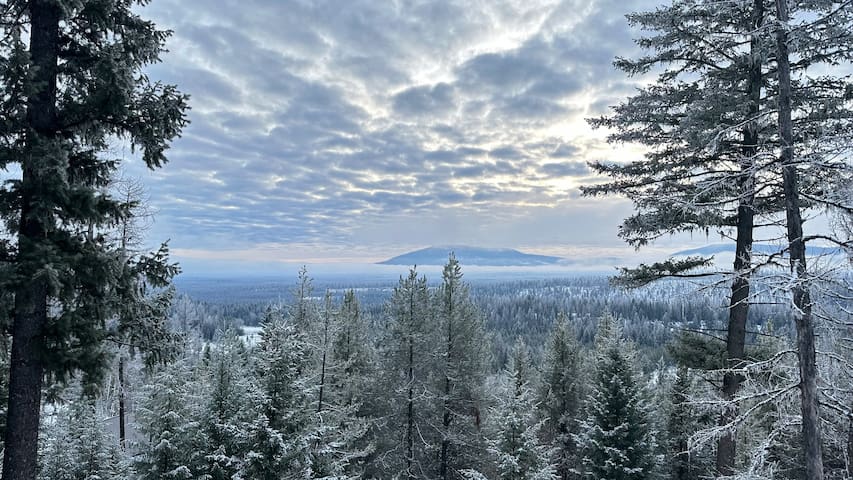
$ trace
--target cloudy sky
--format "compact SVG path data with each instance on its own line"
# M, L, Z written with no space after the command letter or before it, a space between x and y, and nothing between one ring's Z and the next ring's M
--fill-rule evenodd
M520 248L527 251L565 255L609 255L627 250L616 236L616 225L631 209L625 200L579 198L578 185L594 179L585 162L598 159L628 160L642 154L634 148L606 145L603 132L590 130L584 118L600 115L631 92L636 83L611 67L615 56L637 53L623 14L656 6L656 0L156 0L143 11L161 26L175 30L163 63L150 69L150 77L177 84L192 97L191 125L170 152L171 163L159 172L146 173L137 162L128 161L128 174L143 178L158 213L151 240L169 239L179 259L216 258L249 261L374 261L420 246L456 244Z

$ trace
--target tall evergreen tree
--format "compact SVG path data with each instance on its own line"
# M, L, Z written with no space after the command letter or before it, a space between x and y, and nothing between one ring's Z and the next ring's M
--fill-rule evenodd
M592 391L588 398L586 406L587 418L582 424L579 438L582 448L584 473L593 480L644 480L653 478L655 466L653 451L654 440L649 426L648 411L644 390L636 370L636 356L632 345L622 337L621 330L616 324L616 320L608 315L600 319L600 327L596 339L596 362Z
M311 425L311 412L316 410L316 398L313 391L315 385L310 377L311 371L311 349L306 334L297 329L294 317L286 318L278 311L272 310L265 319L257 352L256 364L262 399L262 411L266 419L262 422L255 422L254 435L263 441L256 452L249 455L254 458L260 453L271 454L275 452L281 458L264 458L252 464L253 471L262 478L279 478L282 474L289 478L310 478L311 466L309 429ZM266 465L274 470L262 472L261 465Z
M246 452L247 426L255 412L252 404L250 367L247 350L241 339L235 335L233 331L224 332L214 348L210 349L203 370L202 380L207 388L202 391L207 400L201 405L199 422L205 437L202 454L204 455L204 474L211 480L229 480L241 471Z
M363 391L366 386L367 377L371 374L374 357L365 317L361 309L354 291L350 289L345 294L336 319L336 326L332 350L335 365L334 382L343 403L350 404L363 397Z
M5 221L4 260L13 266L14 275L0 277L0 290L14 292L9 402L3 466L4 478L11 480L35 480L42 385L45 374L61 380L78 369L91 379L99 379L105 365L104 338L110 335L106 322L116 312L125 270L118 249L94 233L127 215L116 200L103 191L120 162L104 156L110 142L119 136L142 151L142 160L152 169L166 163L165 150L185 124L186 97L173 86L150 82L141 69L156 61L169 34L139 16L133 1L66 2L55 0L5 1L0 5L2 32L0 51L0 84L3 92L0 104L0 169L20 165L21 177L0 186L0 213Z
M378 471L374 475L378 477L416 479L434 478L433 461L427 454L435 448L434 438L430 429L429 416L432 387L430 383L435 368L431 356L436 349L426 278L417 274L413 267L407 276L401 276L386 306L387 319L379 344L382 377L375 387L380 390L371 396L380 407L385 422L377 434L378 448L373 462Z
M489 451L495 460L500 480L550 480L558 478L555 467L551 462L551 453L547 447L540 444L539 432L544 422L538 420L534 400L534 393L531 380L536 375L531 365L526 345L520 339L516 344L508 369L504 373L505 385L496 407L490 411L490 422L494 424L495 431L489 441Z
M553 445L554 459L560 480L569 480L578 476L578 448L575 440L578 430L582 404L583 384L580 347L575 338L575 334L567 324L565 315L561 313L558 317L556 325L546 347L541 392L540 408L545 419L544 438Z
M461 266L452 252L442 272L442 283L434 294L434 306L438 329L439 364L438 409L441 413L439 467L439 478L443 480L459 478L458 472L475 466L478 453L476 449L481 442L480 422L481 392L484 379L487 345L482 317L470 298L468 287L463 281Z
M779 69L773 60L777 55L774 36L775 10L772 0L725 2L698 0L675 0L670 6L628 16L630 22L650 33L637 41L649 53L634 60L618 59L615 65L630 75L640 75L661 68L657 81L614 109L613 116L592 120L593 125L618 129L609 139L615 142L637 142L649 148L645 161L622 164L595 163L595 169L612 177L613 182L584 189L588 194L623 193L633 201L638 213L624 221L619 234L633 245L640 247L667 233L718 230L735 241L735 260L730 276L732 289L727 338L727 371L721 388L725 397L733 400L743 380L735 371L743 366L747 311L752 296L750 284L754 271L783 253L759 260L752 253L755 218L770 219L786 210L781 174L774 150L782 141L775 128ZM849 163L836 153L848 148L851 129L847 79L825 74L826 67L851 61L850 4L845 0L787 1L802 21L795 27L799 57L790 66L800 79L792 93L799 112L794 121L801 131L794 141L808 151L816 167L801 177L809 206L850 208L837 200L838 186L851 182ZM709 265L707 258L672 259L623 271L624 283L641 284L662 277L704 276L695 269ZM736 431L730 427L717 444L717 468L724 476L734 473ZM734 427L738 406L730 404L723 413L721 424Z
M136 460L136 470L139 480L159 480L165 478L180 480L194 478L202 472L204 438L200 427L198 411L200 406L197 389L199 385L192 377L192 364L188 358L181 358L156 372L145 387L137 414L138 430L147 440Z
M762 59L767 58L769 47L759 34L767 16L765 0L725 3L709 1L679 0L653 11L628 15L629 22L651 33L637 42L650 53L635 60L617 59L616 66L630 75L644 74L656 67L664 67L656 82L614 109L613 116L592 120L593 125L618 129L608 139L613 142L637 142L650 148L645 160L624 165L596 162L593 168L614 178L613 182L584 189L587 194L618 193L629 196L638 212L623 222L619 235L638 248L667 233L718 230L734 230L735 258L732 271L727 344L728 367L737 368L743 360L753 263L752 250L755 216L774 208L773 190L756 190L756 173L762 169L759 146L766 142L767 128L759 118L766 72ZM709 265L709 258L694 257L675 259L622 271L625 284L643 284L661 277L703 276L690 271ZM727 433L718 441L718 470L728 476L733 472L735 453L734 433ZM727 398L734 398L742 379L732 372L725 374L722 389ZM732 407L724 412L721 423L731 424L736 411Z

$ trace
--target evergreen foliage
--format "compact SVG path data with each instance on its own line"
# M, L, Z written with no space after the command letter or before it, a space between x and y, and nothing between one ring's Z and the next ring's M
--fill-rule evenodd
M439 468L439 478L446 480L457 477L456 472L474 467L478 462L478 450L482 441L482 435L480 431L482 400L482 392L487 354L483 319L470 298L468 286L463 282L461 266L452 252L442 272L442 283L433 294L437 328L438 363L437 410L441 412Z
M536 377L529 360L527 348L522 342L517 342L511 362L504 374L504 389L499 397L497 406L490 412L494 431L489 441L489 451L494 458L499 480L550 480L558 478L555 467L551 462L551 452L547 446L540 444L540 431L544 421L539 421L536 414L535 393L530 381Z
M113 437L104 430L104 421L97 413L94 402L90 399L82 398L67 406L67 410L57 416L45 433L41 470L39 474L39 479L50 480L117 480L128 478L129 466Z
M118 322L111 322L125 305L138 299L140 275L154 288L165 286L162 280L174 274L174 268L168 265L165 248L129 262L119 246L107 240L103 233L129 214L127 208L106 190L121 162L107 152L110 145L119 140L140 151L142 161L152 169L167 163L165 152L186 124L187 97L173 86L151 81L142 72L146 66L157 62L169 34L140 16L134 1L112 0L92 2L6 1L0 9L2 37L0 44L0 118L0 170L20 166L21 175L0 185L0 216L4 220L0 253L7 274L0 276L0 291L13 293L11 384L3 468L10 479L35 479L42 379L64 382L78 372L89 386L102 380L109 355L105 340L141 336L148 325L118 315Z
M635 355L629 342L623 339L615 319L606 316L600 322L599 333L596 338L596 365L592 389L586 405L587 418L582 422L581 433L578 438L582 448L584 476L596 480L643 480L653 478L655 466L653 453L654 443L648 416L648 407L643 386L638 377L635 367Z
M576 340L575 335L567 324L565 316L560 314L548 344L544 360L544 368L542 380L540 409L545 420L544 429L544 438L554 446L553 453L557 472L561 480L567 480L578 477L579 472L576 466L579 461L576 439L582 406L583 390L583 373L580 347Z
M386 477L413 478L433 478L436 440L430 425L432 386L435 364L431 356L436 347L434 329L430 308L430 299L425 276L419 276L413 267L405 278L401 276L386 307L387 319L381 335L379 354L381 359L382 380L378 384L374 397L380 405L382 424L377 435L379 442L375 461Z

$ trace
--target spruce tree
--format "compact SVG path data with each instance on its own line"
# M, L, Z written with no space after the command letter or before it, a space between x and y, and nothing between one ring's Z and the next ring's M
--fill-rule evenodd
M567 324L565 314L560 314L553 332L547 344L544 362L540 406L545 423L543 430L544 438L553 446L554 460L559 478L564 480L578 477L578 449L575 438L577 434L582 405L583 385L580 350L573 331Z
M43 377L63 380L78 370L90 381L101 379L106 361L105 339L113 334L106 326L121 302L127 271L117 246L105 242L100 232L127 214L116 199L103 192L120 163L106 154L109 144L119 138L141 151L142 160L152 169L166 163L165 150L185 124L186 97L173 86L151 82L141 70L156 61L169 34L139 16L134 1L67 2L55 0L35 0L27 2L5 0L0 6L3 41L0 45L0 84L3 92L0 104L0 168L20 167L21 177L0 186L0 213L5 221L0 257L14 273L0 277L0 291L14 293L14 316L11 326L13 339L10 366L10 390L3 466L4 478L11 480L34 480L37 474L37 449ZM157 268L154 259L139 268Z
M487 351L487 344L482 317L470 298L468 286L463 282L461 266L452 252L442 272L442 283L436 291L434 297L434 307L436 316L439 353L438 370L438 409L441 421L439 431L441 440L439 458L439 478L443 480L459 478L456 472L476 466L477 460L476 446L481 443L480 418L481 397Z
M678 370L669 392L668 412L666 417L665 456L667 460L667 477L673 480L696 480L707 477L713 473L712 464L706 449L691 449L690 439L699 429L710 426L710 419L693 406L691 395L693 391L692 380L693 376L687 368L682 366Z
M335 387L344 404L353 404L363 397L363 391L366 386L367 377L371 375L374 358L366 320L354 292L351 288L345 294L339 311L336 317L336 326L332 349L335 367L334 374Z
M140 480L159 480L165 478L178 480L196 478L203 470L204 461L203 456L205 441L199 419L201 409L198 382L193 379L191 362L188 357L183 357L154 373L144 389L137 414L137 428L147 441L140 449L141 453L137 458L135 464L137 475Z
M372 396L384 421L377 433L377 451L371 462L377 471L372 473L375 477L386 478L425 479L434 477L434 459L428 455L435 451L436 442L430 426L430 403L435 365L431 356L436 349L434 327L430 311L429 294L425 277L419 276L413 267L407 276L401 276L385 308L387 318L379 343L378 353L381 362L380 379Z
M240 338L235 335L233 331L223 333L221 340L209 352L209 356L204 365L202 379L206 387L203 391L206 398L201 410L200 425L204 434L204 471L210 480L230 480L241 470L246 451L247 424L251 421L254 411L252 404L250 367L245 346Z
M516 344L508 367L504 374L505 385L498 400L498 405L490 411L490 421L494 426L494 432L489 440L489 452L494 457L499 480L550 480L558 478L555 467L551 462L551 453L547 447L540 444L540 430L544 422L537 419L532 378L536 375L531 365L526 345L520 339Z
M278 454L280 458L264 458L249 467L262 478L280 478L274 475L284 475L288 478L302 478L311 472L310 444L309 431L311 424L311 414L316 408L315 385L310 377L311 371L311 347L305 334L297 329L295 322L299 317L284 317L278 310L271 310L264 320L260 343L257 349L256 365L264 420L255 422L250 430L260 444L252 443L249 456L253 458L260 454ZM264 465L275 470L267 471L261 469Z
M70 403L54 420L46 432L39 477L45 480L121 480L129 477L131 473L127 462L114 439L105 430L105 421L98 415L94 400L87 398L79 398Z
M600 327L596 339L595 371L590 393L586 405L586 418L582 423L579 438L582 450L582 463L585 475L594 480L644 480L653 478L655 466L653 451L654 442L648 416L649 409L645 397L645 393L636 369L636 356L632 345L624 339L615 319L606 315L600 321Z

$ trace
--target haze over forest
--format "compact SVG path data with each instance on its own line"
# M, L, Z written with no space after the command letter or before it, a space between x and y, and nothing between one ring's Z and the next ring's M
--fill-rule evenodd
M853 0L81 0L0 0L0 479L22 480L853 480Z

